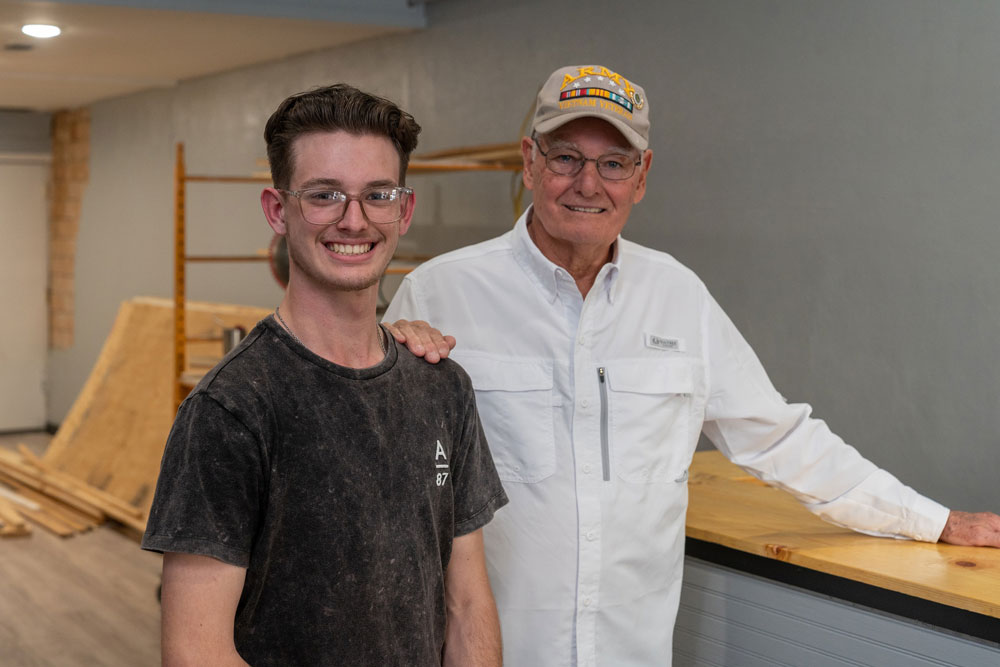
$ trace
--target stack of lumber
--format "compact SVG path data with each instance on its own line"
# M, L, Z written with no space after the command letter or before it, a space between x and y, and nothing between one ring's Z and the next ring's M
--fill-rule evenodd
M4 536L18 536L30 534L31 529L28 521L63 537L88 531L110 518L136 532L141 532L144 526L143 511L70 475L57 471L36 456L22 444L17 452L0 448L0 492L4 498L0 502L0 518L4 525L0 532Z
M174 302L168 299L137 297L122 303L110 333L86 383L42 457L30 457L27 448L0 453L0 495L5 484L18 498L0 505L0 512L14 512L28 522L2 519L0 534L26 533L32 521L62 535L83 532L109 518L141 536L152 499L164 446L173 420L174 354L173 325ZM262 308L188 301L185 310L189 357L202 373L222 357L221 329L241 326L248 330L272 311Z
M24 518L15 505L15 503L26 506L29 510L38 509L38 505L18 494L8 487L0 484L0 537L16 537L28 535L31 531Z

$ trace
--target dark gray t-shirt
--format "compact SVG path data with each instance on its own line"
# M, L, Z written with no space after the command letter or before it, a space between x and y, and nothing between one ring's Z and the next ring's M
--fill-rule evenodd
M236 616L235 641L238 652L252 665L439 665L445 626L444 580L453 538L481 528L506 501L478 419L471 382L461 367L447 360L433 366L392 345L384 361L369 369L352 369L332 364L299 345L270 317L260 322L240 345L203 379L179 410L164 453L159 481L142 545L145 549L206 555L248 569Z

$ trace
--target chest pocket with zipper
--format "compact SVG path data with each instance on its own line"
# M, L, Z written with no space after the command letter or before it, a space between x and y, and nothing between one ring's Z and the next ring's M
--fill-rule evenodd
M605 367L609 413L608 427L613 470L621 480L632 483L683 482L695 444L694 421L695 364L688 359L644 360L610 362Z

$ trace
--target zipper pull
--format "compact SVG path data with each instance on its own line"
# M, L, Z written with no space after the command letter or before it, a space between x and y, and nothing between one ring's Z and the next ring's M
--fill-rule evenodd
M606 371L605 367L598 367L598 371L601 409L600 418L601 436L602 476L604 481L610 481L610 461L608 423L608 391L606 385Z

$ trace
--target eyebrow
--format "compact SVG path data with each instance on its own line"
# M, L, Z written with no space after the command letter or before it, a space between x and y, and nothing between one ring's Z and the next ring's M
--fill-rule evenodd
M569 149L582 154L584 153L579 146L573 142L549 137L549 150L556 148ZM600 155L621 154L631 156L635 150L633 147L617 147L611 147Z
M343 182L337 179L321 178L314 178L306 181L300 186L299 190L326 188L342 191L345 188ZM390 179L378 179L380 180L370 181L361 188L363 190L376 187L396 187L397 183Z

